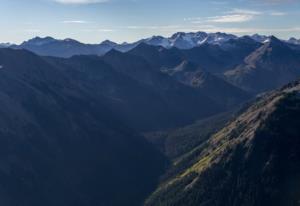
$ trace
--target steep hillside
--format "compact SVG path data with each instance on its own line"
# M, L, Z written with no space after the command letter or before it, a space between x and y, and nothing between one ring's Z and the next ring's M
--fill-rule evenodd
M191 123L197 119L207 117L217 113L225 109L224 105L212 100L201 91L181 83L155 69L146 61L142 58L128 53L123 53L113 50L112 51L103 56L101 59L111 66L114 70L133 79L143 85L158 96L155 98L148 98L145 107L139 105L135 108L139 108L143 111L149 111L150 116L144 115L143 120L147 127L147 120L151 115L158 114L157 118L152 118L153 123L157 123L154 127L150 128L151 125L148 125L148 129L160 129L170 127L181 126L188 123ZM159 101L163 104L155 110L150 110L153 101ZM141 123L140 119L137 120Z
M287 83L296 79L300 76L300 52L291 48L285 43L281 41L274 37L271 37L269 42L266 43L258 49L245 58L244 63L238 66L234 69L225 73L226 78L234 84L240 87L253 92L262 92L280 87Z
M127 128L105 104L106 98L89 93L89 88L79 84L65 71L48 63L41 58L29 52L21 50L0 49L0 138L0 204L7 206L21 205L26 206L77 206L104 205L108 206L131 205L140 205L144 198L155 186L158 177L164 169L165 160L163 156L132 130Z
M201 144L209 139L210 136L218 131L226 125L228 121L234 118L236 111L228 111L230 112L223 113L197 121L193 124L178 128L171 129L160 131L145 133L144 135L146 139L153 143L157 148L169 158L173 160L177 159L196 148Z
M258 100L243 113L223 129L214 135L205 143L200 146L174 163L174 167L168 174L166 179L152 196L148 200L144 205L183 205L190 206L195 205L238 206L242 205L251 206L261 206L265 205L284 206L293 206L299 204L300 191L298 186L300 183L300 166L299 162L300 154L299 124L300 120L300 81L290 84L279 90L267 94Z
M105 105L117 114L119 118L131 127L139 131L148 130L159 128L171 127L178 124L177 119L173 118L177 114L172 114L172 110L166 105L165 101L161 95L150 87L126 75L115 70L109 65L97 57L91 56L76 56L70 59L50 59L49 62L57 67L59 67L67 73L75 84L79 86L87 89L90 95L94 95L95 98L100 97Z
M233 58L235 58L235 63L240 61L242 60L253 52L261 46L262 46L262 43L256 41L251 38L252 37L246 36L245 36L238 38L229 40L220 45L222 49L232 54Z
M157 46L149 45L145 43L142 43L137 46L128 52L128 53L141 57L147 61L152 67L158 69L156 70L160 70L163 68L171 68L176 66L184 60L184 58L181 50L174 48L167 49L163 47L159 46Z
M196 63L200 66L206 71L219 74L229 69L233 66L237 64L242 61L242 58L237 58L238 55L235 53L231 53L229 49L228 50L222 49L220 45L203 44L203 45L188 50L184 50L182 51L184 56L186 60Z
M245 91L208 72L203 70L202 68L191 62L187 61L184 61L173 69L166 69L161 71L166 73L178 81L197 89L210 98L215 101L223 104L227 108L233 107L250 99L252 95Z

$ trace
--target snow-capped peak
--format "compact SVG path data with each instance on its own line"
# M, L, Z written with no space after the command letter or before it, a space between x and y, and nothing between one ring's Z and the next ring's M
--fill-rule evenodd
M174 34L171 37L167 38L159 37L155 37L155 36L149 39L146 39L146 43L153 45L159 45L168 48L172 47L176 47L180 49L188 49L201 45L205 43L214 44L220 44L225 41L228 41L229 39L238 38L235 36L230 34L222 33L212 33L198 32L194 33L190 32L190 33L179 32Z
M147 39L144 40L144 43L146 43L150 45L159 46L166 47L164 48L169 48L170 46L170 42L168 38L165 38L161 36L155 36L151 37Z
M268 40L271 38L268 36L256 34L253 35L249 37L256 41L261 43L265 43L269 41Z

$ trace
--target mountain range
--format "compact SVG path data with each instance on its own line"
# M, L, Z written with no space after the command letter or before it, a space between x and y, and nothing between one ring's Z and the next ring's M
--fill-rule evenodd
M91 75L85 74L86 67L81 66L76 59L71 61L74 66L70 67L61 67L56 63L52 63L30 52L23 50L0 49L0 60L2 67L0 73L1 97L0 110L1 115L0 122L1 145L0 164L0 205L17 205L32 206L45 205L49 206L58 205L140 205L147 194L155 187L155 183L164 169L166 160L161 154L125 123L107 103L123 101L122 99L109 99L114 97L103 95L114 92L114 86L110 87L110 91L106 91L105 83L110 81L111 76L116 79L116 84L126 85L130 88L126 77L114 76L109 67L103 63L99 69L90 67L94 62L85 62ZM99 91L91 90L95 82L99 82L103 77L102 87L98 87ZM80 81L81 79L90 81L86 84ZM100 89L104 89L106 93L102 93Z
M47 58L50 63L56 67L63 68L74 81L77 81L76 85L88 87L91 94L104 96L106 105L118 114L122 120L126 122L131 127L139 131L146 131L167 128L186 124L192 122L198 118L205 117L220 111L225 110L223 106L214 101L209 98L202 92L175 81L167 75L159 72L150 67L146 61L141 58L129 54L125 54L114 50L102 57L94 56L75 56L69 59Z
M55 39L51 37L43 37L45 38L38 37L25 41L19 45L15 45L7 43L1 44L0 43L0 47L8 47L22 49L26 49L31 51L39 55L46 56L66 57L70 57L74 55L102 55L113 49L124 52L126 52L132 49L141 43L144 43L155 46L161 46L167 48L190 49L204 44L221 45L231 40L241 38L232 34L228 34L219 32L214 33L198 32L191 32L189 33L179 32L169 37L155 36L148 38L139 40L135 42L131 43L126 43L118 44L114 42L107 40L101 43L97 44L85 44L77 41L73 39L67 39L61 40ZM264 43L270 40L270 36L255 34L251 36L246 36L260 43ZM291 38L285 42L293 44L300 45L300 40L293 38Z
M296 38L285 41L272 36L257 35L238 37L234 35L221 33L184 33L180 32L168 38L156 36L133 43L117 44L108 40L98 44L84 44L71 39L59 40L50 37L33 39L18 45L0 44L0 205L7 206L142 206L212 206L294 206L299 204L300 160L299 124L300 120L300 47Z

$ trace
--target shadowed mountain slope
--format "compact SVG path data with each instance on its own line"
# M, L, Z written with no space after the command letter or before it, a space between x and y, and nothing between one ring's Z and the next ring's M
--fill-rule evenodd
M146 61L142 58L127 53L123 53L113 50L101 58L115 70L122 74L131 78L145 86L157 95L156 99L147 98L149 106L142 108L151 113L160 115L159 118L153 119L161 128L172 127L181 125L192 122L196 119L206 117L210 115L215 114L225 109L225 107L217 102L212 100L201 91L181 83L155 69ZM152 100L159 100L165 107L160 108L164 108L158 111L152 110L154 111L149 110ZM148 119L147 115L143 119ZM160 127L156 127L157 130Z
M167 49L163 47L158 46L154 46L143 43L141 43L136 47L129 51L128 53L141 57L147 61L152 67L157 69L158 70L162 69L163 68L171 68L176 66L181 63L184 59L183 55L181 50L174 48Z
M0 49L0 115L0 145L1 150L0 159L0 204L7 206L23 205L28 206L75 206L104 205L108 206L129 205L140 205L144 198L155 186L158 177L164 169L165 158L137 134L126 126L106 105L106 98L99 95L93 95L86 86L76 81L64 70L27 51L22 50Z
M300 76L300 52L291 48L285 43L281 41L274 37L271 37L269 42L266 43L258 49L245 58L244 63L238 66L234 69L225 73L226 78L234 84L240 87L250 91L259 93L265 91L274 89L296 79Z
M207 44L207 43L190 49L182 50L175 48L166 49L165 47L154 46L143 43L140 44L128 52L137 56L143 57L146 61L154 67L160 69L173 68L178 65L183 61L189 61L194 63L198 65L203 69L211 73L222 73L241 63L245 57L258 48L261 44L249 38L245 37L241 37L241 38L229 40L221 45Z
M176 67L172 69L166 69L162 71L166 73L178 81L195 88L200 91L213 100L221 103L228 108L235 106L246 101L250 99L252 95L249 93L241 89L210 73L205 71L197 65L187 61L184 61Z

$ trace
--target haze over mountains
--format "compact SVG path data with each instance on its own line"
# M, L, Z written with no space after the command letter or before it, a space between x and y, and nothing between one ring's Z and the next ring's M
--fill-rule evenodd
M71 39L57 40L50 37L32 39L19 45L0 44L0 61L0 205L7 206L141 206L187 206L191 205L210 206L262 206L266 205L293 206L299 203L300 168L299 163L300 81L300 42L295 39L284 41L272 36L253 35L240 37L223 33L181 33L168 38L157 36L130 44L118 44L108 41L97 44L84 44Z

